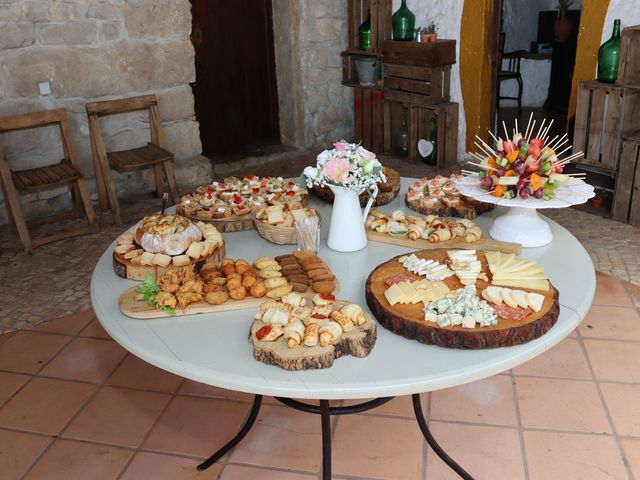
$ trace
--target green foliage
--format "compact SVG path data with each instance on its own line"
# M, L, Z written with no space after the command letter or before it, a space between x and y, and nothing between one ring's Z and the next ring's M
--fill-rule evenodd
M155 301L156 296L161 290L154 278L152 274L148 274L145 279L143 283L136 288L136 291L143 295L143 299L149 306L158 308L162 311L170 315L175 315L175 310L165 306L158 307Z

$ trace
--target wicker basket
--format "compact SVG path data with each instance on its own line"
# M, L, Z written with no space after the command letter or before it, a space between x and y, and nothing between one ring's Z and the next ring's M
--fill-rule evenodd
M269 241L276 244L297 244L297 239L295 226L291 227L284 227L272 225L263 222L253 217L254 224L260 236ZM316 209L316 215L319 219L319 224L322 225L322 218L319 212Z

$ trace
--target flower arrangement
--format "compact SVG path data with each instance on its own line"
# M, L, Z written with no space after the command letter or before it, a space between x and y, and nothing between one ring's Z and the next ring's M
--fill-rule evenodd
M334 149L324 151L317 156L317 166L307 166L303 172L303 178L309 188L316 186L322 187L329 185L342 187L360 192L374 189L377 183L386 182L386 178L382 171L382 166L374 153L367 150L358 144L351 144L343 140L334 144Z

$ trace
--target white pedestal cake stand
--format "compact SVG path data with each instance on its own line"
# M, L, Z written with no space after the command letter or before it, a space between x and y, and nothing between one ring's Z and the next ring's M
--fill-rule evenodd
M540 247L548 244L553 240L553 235L549 226L537 213L537 209L550 208L564 208L584 203L595 195L593 187L580 180L574 178L557 188L555 198L548 200L529 198L525 199L519 198L507 199L494 197L480 186L478 175L473 175L458 180L457 187L463 195L477 200L502 206L510 207L507 213L495 219L489 230L489 235L496 240L519 243L525 247Z

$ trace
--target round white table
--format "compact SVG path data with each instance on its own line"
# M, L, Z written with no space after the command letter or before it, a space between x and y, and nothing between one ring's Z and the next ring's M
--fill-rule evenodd
M310 409L299 403L292 406L324 415L341 414L339 410L321 412L323 404L328 409L328 400L375 398L414 394L414 401L422 393L464 384L499 373L523 363L556 345L577 326L590 308L595 290L595 271L589 255L573 235L553 221L548 220L554 237L553 243L543 247L523 249L521 256L538 262L560 293L560 314L557 322L545 335L524 345L484 350L459 350L427 345L403 338L379 327L377 342L369 356L362 359L349 356L338 359L330 369L291 372L255 361L247 337L254 312L245 310L216 314L203 314L151 320L136 320L123 315L118 309L118 297L127 288L138 283L117 277L112 268L112 244L97 262L91 281L91 299L96 316L107 332L123 347L140 358L162 369L199 382L256 395L252 412L256 416L262 394L276 397L323 400L320 408ZM320 211L324 220L320 254L340 281L339 298L358 303L366 308L364 287L367 276L376 266L394 256L410 251L410 248L371 242L360 252L340 253L327 249L326 242L332 206L312 196L309 204ZM250 260L263 256L274 256L291 252L296 246L270 244L253 231L224 234L227 256ZM411 212L404 203L404 193L413 179L403 178L401 193L392 203L381 207L385 212L400 209ZM502 213L500 207L475 219L485 233L493 218ZM325 451L325 464L330 461L330 451ZM457 472L464 478L470 478L463 470Z

